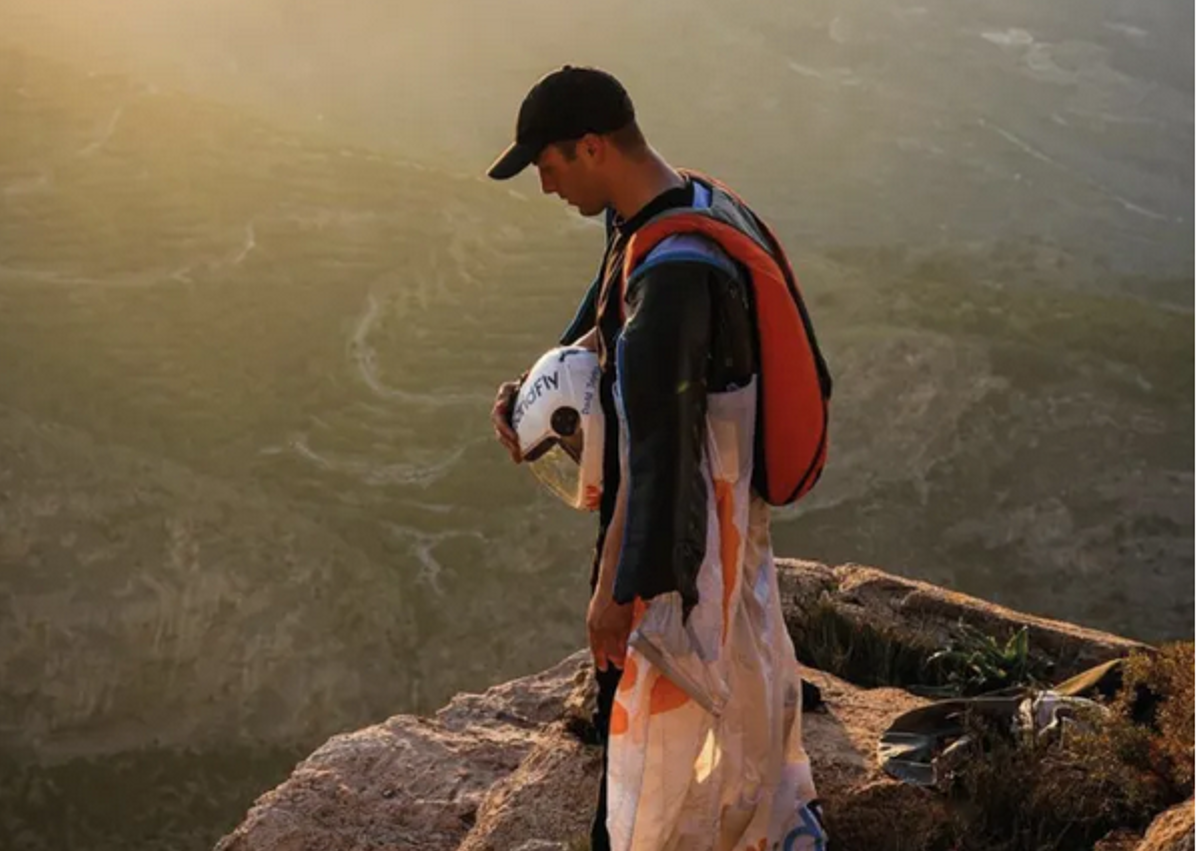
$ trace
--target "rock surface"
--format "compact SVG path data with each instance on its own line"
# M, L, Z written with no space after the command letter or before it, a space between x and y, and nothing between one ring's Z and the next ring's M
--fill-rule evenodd
M299 765L287 781L258 799L240 826L218 843L217 851L336 851L340 849L456 849L473 828L490 789L520 770L537 745L583 711L583 692L588 688L587 652L580 652L545 672L495 687L481 695L459 695L431 719L400 715L366 729L334 737Z
M1194 851L1195 847L1194 797L1160 814L1151 824L1142 836L1129 831L1124 831L1106 838L1095 846L1093 851Z
M857 646L850 647L851 658L844 660L862 674L855 681L868 680L884 671L899 672L947 643L962 623L1003 641L1023 627L1028 628L1030 655L1047 664L1054 681L1060 681L1107 660L1124 655L1144 644L1111 634L1016 611L940 587L860 565L831 566L811 561L778 559L780 587L786 621L802 660L838 639L845 645L848 636L857 637Z
M1193 798L1159 815L1148 829L1136 851L1194 851L1195 845L1194 802Z
M495 687L480 695L459 695L431 719L400 715L359 731L334 737L298 766L287 781L259 798L241 824L218 844L217 851L353 851L364 849L440 851L545 851L584 848L602 765L600 748L589 743L594 696L588 654L580 651L547 671ZM1125 639L1019 613L932 586L859 566L836 567L780 560L781 583L789 625L795 639L812 638L818 612L833 613L858 631L876 630L922 647L934 646L961 619L999 638L1026 624L1030 630L1031 648L1053 660L1064 676L1139 646ZM940 799L926 791L891 780L879 770L875 750L880 735L894 717L927 701L895 687L862 688L829 673L801 665L804 677L821 688L826 706L805 715L804 734L832 837L844 851L919 848L945 828L949 815ZM1175 837L1184 816L1167 814L1147 833ZM1186 847L1166 839L1140 848L1156 851Z
M509 851L533 841L572 843L587 835L602 764L600 748L586 743L591 687L588 654L581 652L543 673L497 687L481 695L460 695L430 720L401 715L363 730L335 737L297 767L286 783L260 797L241 825L217 845L218 851L328 851L371 848L479 851ZM834 829L862 833L856 823L868 815L874 824L892 824L877 812L885 791L900 786L879 773L874 756L877 738L893 716L925 702L896 688L861 690L827 673L803 668L804 676L820 686L828 706L806 716L806 741ZM921 790L903 788L898 794L925 797Z

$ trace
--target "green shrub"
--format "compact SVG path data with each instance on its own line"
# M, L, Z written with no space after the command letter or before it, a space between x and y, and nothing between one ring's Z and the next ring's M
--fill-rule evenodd
M969 696L1016 686L1037 684L1042 678L1044 666L1030 654L1028 628L1023 626L1003 642L967 624L960 622L951 641L927 659L926 666L940 666L943 681L958 695Z

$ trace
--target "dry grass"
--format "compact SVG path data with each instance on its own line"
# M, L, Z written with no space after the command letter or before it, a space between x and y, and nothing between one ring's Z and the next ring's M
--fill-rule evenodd
M1011 733L976 717L968 723L975 739L969 758L953 778L951 792L959 805L956 817L957 851L1053 851L1087 848L1114 830L1141 833L1157 814L1192 795L1194 776L1194 643L1167 645L1155 653L1137 653L1127 660L1122 688L1105 713L1096 712L1082 719L1089 729L1072 731L1058 740L1025 736L1014 739Z
M862 687L923 685L941 685L946 678L941 663L926 664L935 647L913 647L908 637L862 623L855 623L840 613L832 602L824 600L814 607L801 624L793 627L793 637L799 661L811 667L828 672Z

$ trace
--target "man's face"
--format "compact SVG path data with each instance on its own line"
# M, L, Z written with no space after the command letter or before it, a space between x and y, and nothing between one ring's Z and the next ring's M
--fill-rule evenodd
M583 216L596 216L603 212L608 205L608 200L601 181L595 157L589 155L582 143L574 142L575 156L572 160L564 155L559 146L554 144L548 145L537 158L536 163L543 193L557 195L570 205L576 207Z

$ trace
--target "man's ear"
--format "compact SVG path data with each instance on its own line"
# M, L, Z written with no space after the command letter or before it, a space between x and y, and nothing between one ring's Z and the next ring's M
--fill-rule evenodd
M599 163L603 161L606 151L606 140L602 137L594 133L588 133L579 139L578 144L578 150L591 162Z

